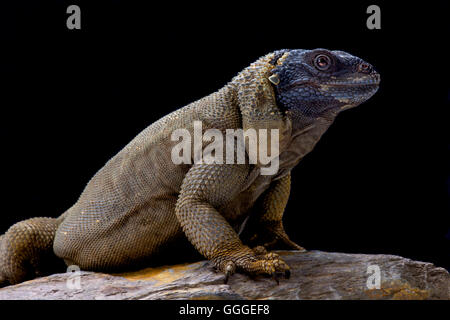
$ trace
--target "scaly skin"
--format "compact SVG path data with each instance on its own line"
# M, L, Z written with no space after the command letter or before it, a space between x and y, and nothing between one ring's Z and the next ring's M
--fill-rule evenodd
M282 217L290 193L290 171L312 149L340 111L360 104L372 96L378 88L379 76L369 64L343 51L313 50L281 50L262 57L240 73L222 89L166 116L148 127L114 157L90 180L78 201L59 218L34 218L14 224L0 239L0 284L14 284L58 269L58 259L68 265L75 264L85 270L111 271L128 269L151 262L156 254L170 245L181 246L188 241L228 277L237 270L253 275L260 274L276 276L280 274L289 275L289 266L276 255L265 250L280 244L299 250L305 250L290 240L283 229ZM202 121L203 133L208 129L218 129L225 135L227 129L279 129L279 169L274 175L262 175L262 164L190 164L175 165L171 160L171 150L180 141L171 141L171 134L176 129L187 129L193 137L193 121ZM235 231L244 226L241 236Z

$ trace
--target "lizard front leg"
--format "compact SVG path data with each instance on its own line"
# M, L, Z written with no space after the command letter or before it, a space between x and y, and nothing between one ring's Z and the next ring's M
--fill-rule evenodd
M214 263L215 267L226 274L225 282L232 273L237 269L252 274L266 274L274 276L283 272L287 278L289 274L289 268L285 262L277 257L269 256L265 257L257 255L253 250L243 244L234 230L222 215L215 209L224 205L240 192L249 171L248 165L209 165L197 164L192 167L184 178L176 208L176 214L184 232L189 240L199 252Z
M281 242L289 248L302 251L302 252L306 251L304 248L292 241L286 233L283 226L282 219L283 215L290 193L291 177L289 172L289 174L273 182L269 188L258 200L255 206L256 214L249 222L246 233L243 237L248 239L250 243L261 245L265 248L273 248L277 243ZM257 248L259 252L263 249Z

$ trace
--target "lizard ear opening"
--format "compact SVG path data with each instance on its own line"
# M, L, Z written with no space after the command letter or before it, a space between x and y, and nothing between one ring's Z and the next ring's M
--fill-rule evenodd
M279 76L276 74L272 74L268 79L269 81L275 85L278 85L280 82Z

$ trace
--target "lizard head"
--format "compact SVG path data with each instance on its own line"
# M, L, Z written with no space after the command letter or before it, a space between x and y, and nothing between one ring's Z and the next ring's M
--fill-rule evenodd
M342 110L357 106L371 97L378 90L380 76L370 64L359 58L342 51L332 51L324 49L317 49L313 50L288 50L280 51L278 55L280 59L273 63L277 66L272 69L268 79L273 85L277 104L289 114L304 119L315 119L330 115L334 116Z

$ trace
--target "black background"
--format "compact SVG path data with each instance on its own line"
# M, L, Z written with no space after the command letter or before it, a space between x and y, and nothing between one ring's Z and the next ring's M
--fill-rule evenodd
M141 130L164 115L219 89L248 64L270 51L285 48L327 48L347 51L364 59L375 66L382 78L380 90L371 100L357 108L342 113L317 146L294 170L291 196L284 218L285 226L292 239L309 249L343 252L396 254L450 268L450 245L448 183L448 51L443 47L448 41L447 6L444 1L419 5L408 2L396 5L382 1L339 4L305 1L244 4L240 2L218 2L205 5L120 1L16 1L14 6L2 4L1 33L1 97L0 134L2 142L0 164L2 179L0 234L17 221L36 216L58 216L74 203L90 178ZM70 3L81 6L82 30L68 30L66 8ZM381 30L368 30L366 8L370 3L381 6Z

